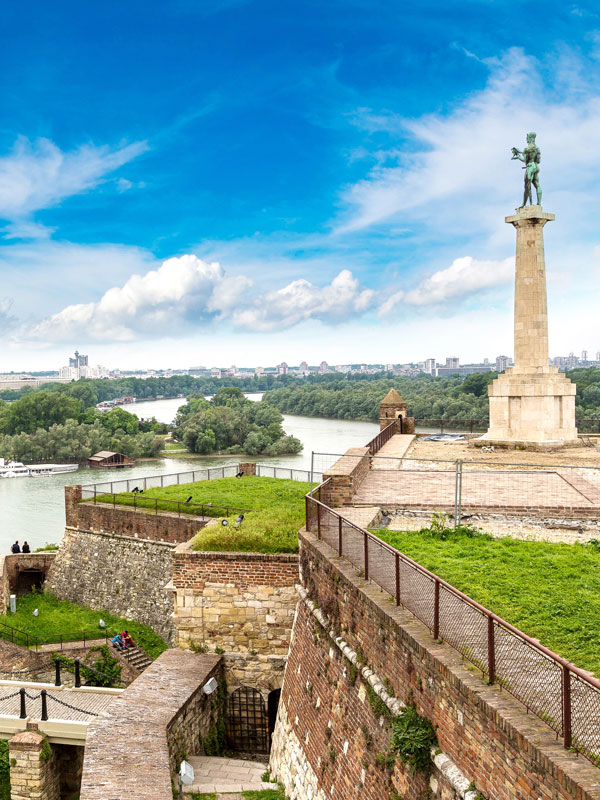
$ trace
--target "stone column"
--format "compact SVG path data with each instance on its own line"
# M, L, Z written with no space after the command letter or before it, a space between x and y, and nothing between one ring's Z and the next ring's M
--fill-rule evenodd
M60 800L59 778L56 766L56 758L47 739L36 730L28 729L13 736L9 741L11 800Z
M543 229L546 222L556 219L554 214L543 212L540 205L518 208L516 214L505 218L506 223L513 224L517 231L514 311L514 361L516 367L545 367L549 366L548 343L548 321Z
M515 365L509 368L488 387L490 415L490 424L487 434L469 442L474 446L490 445L523 449L554 449L558 447L579 445L575 421L575 385L554 367L549 365L548 350L548 321L543 233L544 225L555 218L553 214L543 212L541 206L533 205L517 209L515 214L506 218L506 222L513 225L517 232L514 317Z

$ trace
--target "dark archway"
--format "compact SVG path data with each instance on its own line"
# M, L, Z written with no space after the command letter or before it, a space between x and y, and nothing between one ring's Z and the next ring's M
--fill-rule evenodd
M267 712L265 703L261 693L256 689L248 687L241 687L228 696L227 701L226 724L226 732L228 745L232 750L250 753L269 753L269 733Z
M267 705L268 709L268 721L269 745L270 745L272 736L274 732L276 723L278 709L281 693L281 689L277 689L270 692L268 696L268 701Z
M41 591L46 577L44 571L39 569L27 568L19 569L16 579L16 594L19 596L30 593L32 591Z

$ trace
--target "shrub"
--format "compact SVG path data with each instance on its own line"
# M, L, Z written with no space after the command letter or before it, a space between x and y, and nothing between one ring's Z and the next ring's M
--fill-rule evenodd
M438 743L432 723L427 719L419 715L414 705L409 705L395 718L392 724L392 738L390 748L400 761L409 767L413 775L417 772L427 773L431 767L431 749Z

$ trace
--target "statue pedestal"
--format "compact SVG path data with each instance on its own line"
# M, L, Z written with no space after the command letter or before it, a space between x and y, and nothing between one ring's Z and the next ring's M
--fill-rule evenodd
M576 386L555 367L511 367L488 387L490 415L490 424L487 434L470 442L474 446L497 446L512 449L528 449L539 450L581 445L575 425L575 400Z
M547 449L580 444L575 425L575 400L576 386L555 367L549 366L548 349L548 324L543 233L544 224L555 219L554 215L543 211L541 206L533 205L520 208L505 220L517 229L515 277L514 325L515 365L497 378L488 388L490 412L490 426L486 435L470 442L474 447L492 445L510 448Z

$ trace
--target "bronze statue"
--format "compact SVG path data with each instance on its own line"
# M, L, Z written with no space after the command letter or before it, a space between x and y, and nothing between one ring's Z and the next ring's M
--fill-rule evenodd
M537 205L541 205L542 193L539 181L539 165L541 158L541 153L535 142L536 136L535 132L527 133L527 144L522 152L513 146L512 151L512 160L520 160L525 163L524 189L524 194L522 208L526 205L528 200L532 205L532 184L535 188L537 193Z

